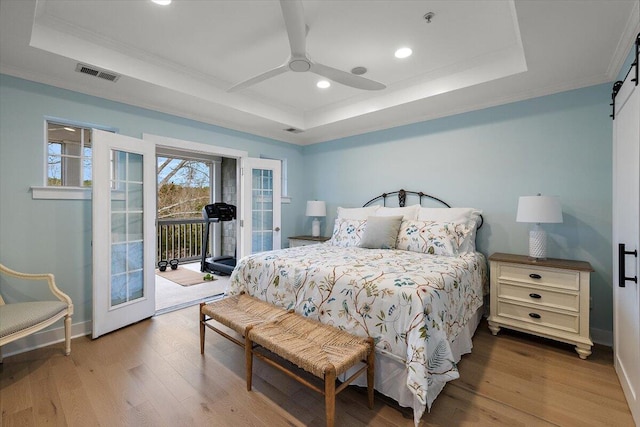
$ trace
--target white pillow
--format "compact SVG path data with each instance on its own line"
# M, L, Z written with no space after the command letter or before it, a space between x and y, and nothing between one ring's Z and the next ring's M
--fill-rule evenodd
M417 220L428 221L463 222L473 219L479 224L480 220L480 215L483 211L473 208L431 208L421 207L418 212Z
M429 208L421 207L418 212L418 220L425 221L450 222L465 226L468 231L465 235L465 239L459 244L459 253L475 252L476 248L475 244L477 227L481 222L480 216L483 211L473 208Z
M420 208L420 204L410 206L406 207L393 207L395 208L387 207L381 207L375 212L374 216L402 216L404 220L417 220L418 211Z
M379 205L373 205L368 207L356 208L349 208L337 207L337 217L343 219L366 220L369 216L373 216L380 207Z

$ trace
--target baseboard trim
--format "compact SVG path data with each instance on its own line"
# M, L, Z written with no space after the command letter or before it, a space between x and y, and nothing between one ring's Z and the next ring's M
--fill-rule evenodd
M33 334L21 339L12 342L2 346L2 357L6 357L43 347L62 342L64 342L65 337L64 332L64 326L58 328L50 329ZM91 333L91 321L86 321L80 323L72 324L71 331L72 338L85 336ZM72 344L72 352L73 350L73 342Z

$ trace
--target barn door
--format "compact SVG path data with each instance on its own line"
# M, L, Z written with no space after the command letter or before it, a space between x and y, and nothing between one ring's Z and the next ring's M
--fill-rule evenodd
M638 252L640 248L640 90L632 80L636 75L634 66L615 98L615 118L613 124L614 137L613 170L613 231L614 253L614 275L613 279L614 297L614 359L615 368L636 423L640 425L640 299L639 283L640 269Z

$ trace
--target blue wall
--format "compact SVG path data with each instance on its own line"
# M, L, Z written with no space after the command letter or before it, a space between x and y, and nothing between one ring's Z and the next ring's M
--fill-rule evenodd
M447 201L453 206L471 206L484 209L485 224L479 234L479 249L486 254L498 251L527 254L528 225L514 222L518 196L540 193L559 196L563 205L564 223L544 226L549 233L549 256L589 261L595 269L591 287L594 305L591 315L592 328L612 331L611 246L611 170L612 128L609 113L610 85L602 85L305 147L300 147L6 76L0 74L0 261L18 270L34 272L54 272L61 286L74 300L77 312L74 323L91 319L91 206L89 201L69 201L31 200L30 186L43 184L43 116L53 116L119 128L122 134L139 137L143 132L245 150L253 156L287 157L291 205L283 205L283 237L309 233L310 223L304 215L305 201L309 199L327 200L329 215L323 225L323 233L329 236L336 206L358 206L377 194L402 188L428 192Z
M427 192L457 207L475 207L483 210L485 223L478 235L479 250L488 255L494 252L528 254L528 224L515 223L518 196L539 194L558 195L563 206L564 223L543 225L549 234L548 256L589 261L595 270L591 277L591 294L594 302L591 314L591 328L612 331L612 260L611 237L612 169L612 128L609 103L611 85L606 84L396 128L304 147L305 170L313 186L310 197L327 201L330 214L326 219L325 233L330 233L336 206L358 206L380 193L402 189Z
M121 134L141 138L143 133L148 133L247 151L250 156L258 157L262 154L277 158L288 158L289 192L293 202L282 206L282 236L294 235L297 221L302 222L299 213L304 211L306 190L303 173L302 149L297 146L256 136L77 93L0 74L0 262L15 270L27 272L53 272L57 283L74 301L75 311L73 323L91 320L92 282L91 228L91 201L65 200L32 200L30 186L43 186L45 144L44 139L44 117L48 116L118 128ZM3 288L3 292L22 293L15 290Z

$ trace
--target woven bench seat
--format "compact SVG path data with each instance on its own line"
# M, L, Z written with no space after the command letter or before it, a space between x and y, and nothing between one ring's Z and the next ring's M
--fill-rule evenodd
M212 319L242 335L244 337L248 327L267 321L275 319L288 313L283 309L245 294L235 295L208 304L200 303L200 344L201 354L204 354L205 326L213 330L240 346L244 346L244 341L239 340L216 327L208 322Z
M331 326L309 319L294 313L289 313L271 321L259 323L249 327L245 337L246 372L247 390L251 390L253 356L256 356L295 379L325 396L326 416L326 424L330 427L334 425L335 413L335 396L366 370L369 406L373 409L374 391L374 342L372 338L364 338L355 336ZM324 381L324 390L317 387L284 366L276 362L265 353L255 351L254 344L264 348L310 373ZM364 366L336 388L336 376L344 373L360 362L364 362Z
M333 426L335 415L335 395L348 386L353 380L366 371L369 407L373 408L374 392L374 342L372 338L357 337L346 332L285 310L245 294L241 294L206 304L200 303L200 351L204 355L205 328L209 328L237 344L245 348L247 390L251 390L253 358L254 355L289 375L303 384L325 395L326 415L327 426ZM319 388L276 361L266 353L258 352L258 346L268 350L272 353L323 380L324 390ZM365 364L336 388L336 378L361 362ZM210 323L211 319L229 328L244 337L244 341L239 340Z

